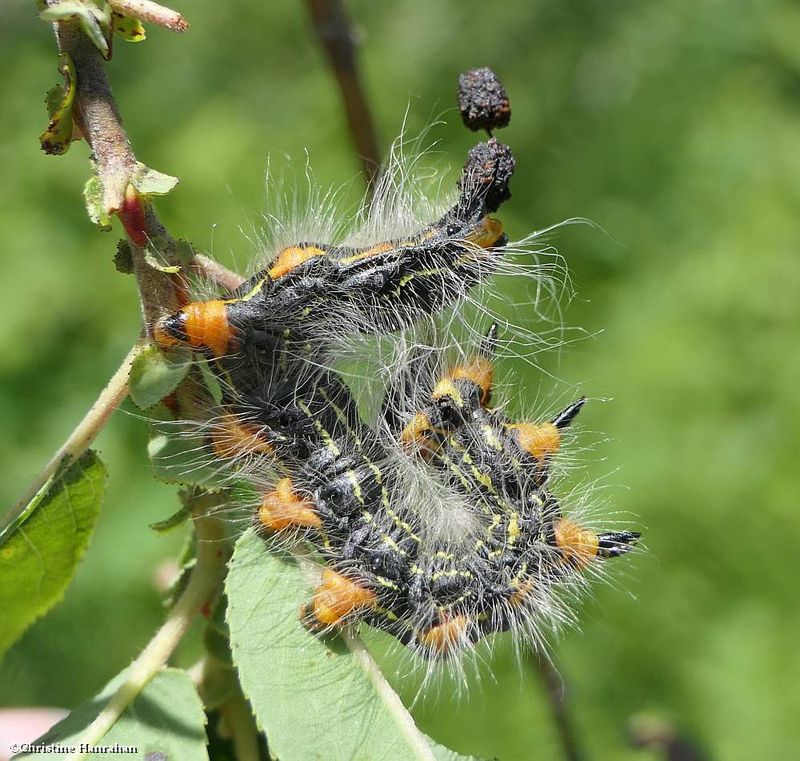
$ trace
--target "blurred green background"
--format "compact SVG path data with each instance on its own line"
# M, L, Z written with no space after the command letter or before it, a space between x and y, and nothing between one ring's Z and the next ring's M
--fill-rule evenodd
M589 759L652 759L659 753L631 748L625 727L640 713L664 718L715 759L793 758L800 746L800 612L796 566L800 538L797 461L800 450L800 6L790 1L544 0L489 3L472 0L361 0L348 4L363 37L360 62L383 148L398 133L408 103L412 130L452 105L458 71L488 64L500 74L512 98L513 122L501 135L519 159L513 200L501 214L513 237L578 214L598 222L611 236L587 227L565 227L556 236L578 292L565 318L593 335L546 361L566 384L611 401L586 408L583 424L611 438L585 459L583 480L602 479L604 500L633 516L646 534L647 552L619 566L614 585L600 588L581 610L582 629L568 633L556 649L581 743ZM153 28L142 46L118 42L109 73L139 158L182 182L158 207L169 229L232 265L246 262L253 250L242 233L261 223L267 156L289 154L302 166L305 148L321 184L349 182L356 199L360 178L333 81L309 28L304 4L197 0L180 7L193 25L183 37ZM93 229L83 209L81 190L88 173L86 145L79 143L63 158L47 158L36 141L46 124L43 94L59 80L54 41L28 0L5 0L0 11L0 169L3 311L0 323L2 506L12 503L79 419L136 338L139 318L134 282L113 269L116 236ZM108 500L93 544L63 603L31 629L0 666L0 705L74 705L89 697L141 648L162 617L154 569L174 555L181 537L157 537L147 525L176 509L175 489L156 483L147 470L144 424L121 410L97 442L110 471ZM501 658L481 687L465 696L424 701L413 710L425 732L458 750L509 761L560 757L541 686L533 673ZM451 110L437 136L453 181L473 137ZM546 389L551 381L522 366L516 369L533 389Z

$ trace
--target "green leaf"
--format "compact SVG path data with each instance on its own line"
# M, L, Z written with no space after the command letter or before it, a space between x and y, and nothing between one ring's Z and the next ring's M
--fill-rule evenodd
M5 540L0 541L0 655L28 628L32 622L52 608L62 597L87 547L96 523L105 489L106 469L95 453L90 450L62 472L56 473L31 502L24 514L9 531Z
M62 155L67 151L73 139L74 128L73 115L73 108L76 89L76 79L74 66L69 56L63 53L59 57L59 70L64 78L64 85L58 85L47 92L46 102L50 121L47 128L39 138L43 150L50 155Z
M169 264L161 251L148 246L145 250L144 255L145 260L149 266L161 272L172 274L178 273L181 268L179 265Z
M144 27L138 18L120 13L116 11L112 11L112 23L113 31L120 35L125 41L132 42L140 42L146 39L146 35Z
M125 239L120 239L117 244L117 249L114 258L114 263L116 270L122 274L133 274L134 270L133 259L133 254L131 244Z
M49 90L46 95L45 101L47 109L48 115L51 119L56 115L64 99L66 92L64 85L58 84Z
M408 724L401 725L361 665L362 661L339 640L328 642L310 633L301 623L299 611L310 596L312 586L298 563L287 555L270 551L253 529L248 529L237 542L226 584L232 653L244 692L269 740L270 751L283 761L368 759L372 761L415 761L439 757L454 761L459 756L437 756L427 743L421 748L414 745Z
M164 595L163 604L166 609L170 609L185 590L191 576L191 574L197 563L196 552L196 536L193 530L187 536L178 559L179 573L172 582Z
M139 193L144 196L155 195L164 195L171 191L179 182L178 178L157 171L149 167L141 162L137 162L137 166L136 170L131 178L131 182Z
M187 241L179 239L175 240L170 239L168 247L171 258L179 263L183 267L189 267L193 263L195 254L192 245Z
M202 704L191 679L184 671L167 667L157 674L127 708L105 736L98 743L89 758L110 758L127 757L141 759L162 759L166 761L209 761L206 748L205 717ZM78 707L34 743L40 745L77 746L82 740L81 735L109 700L126 676L125 671L108 684L99 695ZM115 746L136 746L135 754L128 755L120 751L103 754L96 753L98 746ZM14 759L64 759L63 753L21 754Z
M149 409L171 393L185 377L192 364L192 353L185 351L164 351L152 346L143 350L134 360L130 374L130 395L134 403L142 409Z
M186 522L192 516L192 510L190 506L185 505L167 518L150 524L150 528L157 533L166 533Z
M145 260L149 266L162 272L173 274L179 272L182 267L188 267L192 262L194 255L191 245L185 241L168 239L164 236L151 239L144 252Z
M196 355L196 365L199 369L203 382L213 401L217 405L221 405L223 398L223 392L221 383L215 373L211 370L208 360L201 355Z
M104 187L101 179L97 174L93 174L86 183L84 189L84 198L87 211L92 222L100 226L103 231L109 231L112 229L111 220L104 203Z
M58 21L77 20L82 30L100 51L104 58L108 59L110 54L109 42L111 34L111 13L109 4L104 2L99 6L90 0L62 0L40 12L40 18L47 21Z

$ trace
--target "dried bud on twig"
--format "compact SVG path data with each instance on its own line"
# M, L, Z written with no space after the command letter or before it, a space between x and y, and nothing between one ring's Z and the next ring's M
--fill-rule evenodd
M510 102L502 83L491 69L485 67L468 71L459 75L458 96L459 107L464 124L473 131L484 129L491 133L492 129L505 127L509 124L511 116Z

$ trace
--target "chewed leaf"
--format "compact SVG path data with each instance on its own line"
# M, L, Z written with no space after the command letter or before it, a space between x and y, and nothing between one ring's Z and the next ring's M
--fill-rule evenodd
M32 622L52 608L62 597L90 540L99 514L101 502L105 491L106 469L95 453L89 451L64 471L56 474L31 502L16 526L10 526L6 540L0 539L0 652L4 652L28 627Z
M169 264L164 254L160 251L152 246L148 246L145 250L144 255L145 260L150 267L164 273L171 274L175 274L179 272L181 267L175 264Z
M178 178L157 171L138 161L136 171L131 180L132 184L140 194L145 196L152 195L164 195L171 191L179 182Z
M66 92L64 85L60 84L56 85L47 92L45 99L48 115L51 119L55 116L59 109L65 96Z
M131 753L131 758L150 759L173 759L183 761L209 761L206 747L205 716L202 704L191 679L183 670L167 668L157 674L129 705L98 745L109 746L136 747L135 751L118 750L117 753ZM82 741L81 735L105 706L127 675L124 671L105 687L101 693L72 711L69 715L36 741L35 745L79 746ZM50 753L20 754L14 759L50 759L63 758L63 753ZM104 754L96 756L92 753L91 757L117 757Z
M414 726L395 694L380 694L357 656L341 643L327 643L304 628L299 613L301 605L309 600L311 585L300 566L289 556L271 552L252 528L237 541L226 584L232 653L244 691L269 739L270 751L283 761L303 761L322 757L328 761L349 761L356 758L374 761L432 761L437 758L458 759L456 755L440 756Z
M111 12L108 3L104 2L100 5L95 4L92 0L61 0L40 12L40 18L47 21L63 21L73 19L78 21L82 30L100 51L104 58L108 59L110 54L109 41L111 33Z
M132 42L140 42L146 39L146 35L144 27L138 18L120 13L116 11L112 11L112 23L113 31L121 36L125 41Z
M59 70L64 77L64 85L59 85L48 91L46 100L50 121L47 128L39 138L43 150L50 155L62 155L67 151L72 140L74 131L73 116L73 109L76 87L76 81L74 65L68 55L62 53L59 58Z
M93 174L86 183L84 189L84 197L87 211L92 222L98 225L105 231L111 230L111 220L104 204L104 187L101 179L97 174Z
M179 272L184 267L188 267L192 262L194 255L191 245L184 241L162 238L149 239L145 245L144 258L149 266L162 272L172 274Z
M117 244L117 250L114 257L114 263L116 270L122 274L133 274L134 270L133 259L133 252L130 243L124 239L120 239Z
M130 395L135 404L144 410L153 406L171 393L185 377L192 363L192 354L186 351L162 351L154 347L147 347L135 359L130 372Z

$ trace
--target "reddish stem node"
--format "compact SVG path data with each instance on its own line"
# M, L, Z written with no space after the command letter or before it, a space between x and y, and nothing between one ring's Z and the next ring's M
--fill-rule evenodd
M140 247L144 247L148 241L146 230L146 203L131 184L127 185L121 208L118 213L120 219L127 234L133 243Z

